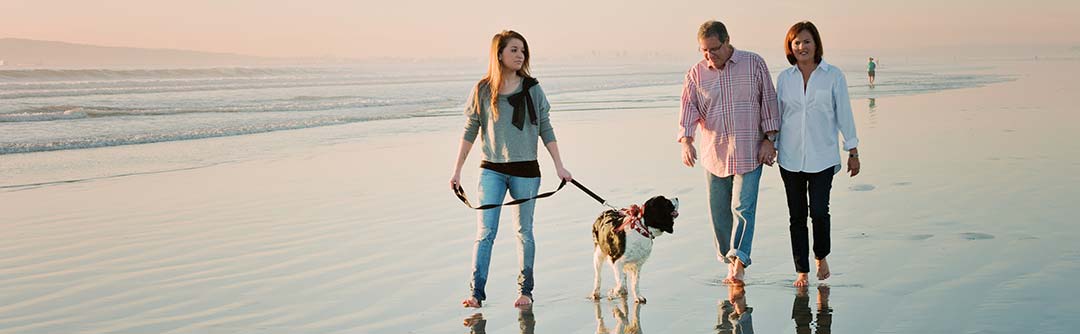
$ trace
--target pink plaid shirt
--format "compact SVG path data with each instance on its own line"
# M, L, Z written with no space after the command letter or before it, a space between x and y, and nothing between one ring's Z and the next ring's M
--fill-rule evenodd
M759 55L748 51L735 50L722 71L711 68L706 60L701 61L689 69L686 76L681 101L679 138L694 137L695 130L700 124L702 135L698 142L700 162L705 169L719 177L723 177L750 172L759 167L758 153L766 132L779 131L780 119L776 93L765 62Z

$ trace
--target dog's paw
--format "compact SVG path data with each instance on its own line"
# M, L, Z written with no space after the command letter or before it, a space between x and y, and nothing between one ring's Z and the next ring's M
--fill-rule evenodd
M617 297L624 297L628 295L628 290L624 287L615 287L610 290L609 295L614 298Z
M626 314L620 307L616 306L612 308L612 314L614 318L621 322L625 322L626 318Z

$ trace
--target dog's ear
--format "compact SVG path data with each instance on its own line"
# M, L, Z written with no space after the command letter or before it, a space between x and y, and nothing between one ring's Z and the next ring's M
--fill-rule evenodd
M671 201L663 196L656 196L645 202L643 215L645 219L645 225L659 229L668 233L673 233L674 216L675 208Z

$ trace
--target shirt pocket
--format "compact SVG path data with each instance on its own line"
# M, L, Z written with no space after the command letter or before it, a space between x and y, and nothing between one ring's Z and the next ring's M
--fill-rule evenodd
M826 111L831 113L834 107L834 103L832 93L832 91L828 89L818 89L814 91L813 100L811 103L814 108L819 111Z

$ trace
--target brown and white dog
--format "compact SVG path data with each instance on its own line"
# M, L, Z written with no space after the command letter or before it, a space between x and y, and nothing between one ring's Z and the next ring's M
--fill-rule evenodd
M637 303L645 303L646 299L640 292L638 286L641 268L651 254L654 238L665 232L673 233L674 220L678 215L678 198L667 199L663 196L657 196L650 199L641 207L635 205L628 209L604 211L593 225L595 283L590 299L600 299L601 274L602 264L606 262L610 265L615 275L615 286L610 293L611 298L628 295L626 285L628 275L633 300Z

